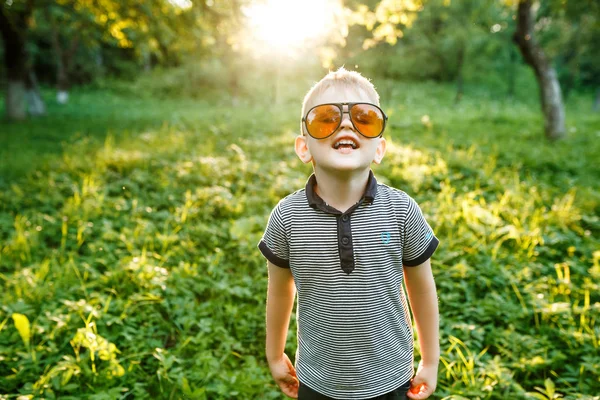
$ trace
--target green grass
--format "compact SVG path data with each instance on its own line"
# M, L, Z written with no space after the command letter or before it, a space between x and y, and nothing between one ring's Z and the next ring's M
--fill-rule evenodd
M308 85L290 94L279 105L268 105L268 98L239 99L234 107L228 97L199 99L152 98L94 90L75 91L68 107L54 106L47 92L50 116L22 123L0 125L0 281L2 285L0 316L0 395L57 398L112 399L116 398L279 399L284 397L273 382L264 358L266 263L256 248L270 211L280 198L304 185L311 169L298 160L293 150L301 98ZM549 144L543 137L537 100L496 98L483 88L470 88L460 105L453 105L453 87L427 83L411 84L378 81L383 107L390 116L389 145L383 164L374 168L379 180L409 192L418 201L441 243L432 261L440 298L442 359L436 399L593 398L600 393L600 329L599 166L600 117L590 112L592 99L572 96L567 106L569 136L563 141ZM285 351L293 358L296 346L294 314ZM17 314L26 315L31 335L25 336L24 324Z

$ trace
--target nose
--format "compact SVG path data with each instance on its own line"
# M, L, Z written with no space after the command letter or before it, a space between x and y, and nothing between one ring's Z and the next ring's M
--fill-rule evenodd
M351 122L350 117L349 110L347 105L343 105L342 119L339 130L345 129L349 129L353 130L354 128Z

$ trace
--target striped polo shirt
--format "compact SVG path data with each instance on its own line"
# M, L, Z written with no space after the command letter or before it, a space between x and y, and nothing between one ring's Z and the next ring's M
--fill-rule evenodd
M325 203L313 189L317 177L312 173L305 187L281 199L271 212L266 229L258 245L261 252L268 260L279 267L291 269L297 291L297 337L296 370L298 379L306 386L324 395L337 399L369 399L392 391L408 381L413 376L413 333L407 300L402 286L403 266L417 266L432 256L439 242L424 217L417 203L405 192L378 182L371 170L366 189L362 199L345 212L341 212Z

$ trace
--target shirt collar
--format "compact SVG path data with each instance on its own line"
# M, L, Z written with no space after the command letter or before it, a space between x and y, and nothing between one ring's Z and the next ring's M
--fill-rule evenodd
M306 196L310 206L314 208L318 206L325 206L326 204L322 198L314 191L314 186L317 182L314 172L309 178L306 185L305 190ZM364 200L372 203L376 196L377 190L377 181L372 170L370 170L366 189L360 201Z

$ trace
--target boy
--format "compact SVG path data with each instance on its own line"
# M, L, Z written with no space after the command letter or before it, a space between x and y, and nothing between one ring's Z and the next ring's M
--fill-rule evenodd
M268 274L266 355L272 375L285 395L301 400L326 399L426 399L436 388L439 352L437 296L429 259L439 243L414 200L404 192L377 182L370 168L372 161L379 165L385 153L386 141L382 136L387 118L379 106L379 97L372 84L359 73L341 68L335 72L331 72L310 90L303 101L301 133L295 140L295 152L304 163L312 163L314 171L304 188L287 196L278 203L271 213L266 230L258 246L268 261ZM284 351L289 322L296 292L298 296L297 316L298 330L298 346L295 369ZM413 380L413 332L407 303L402 286L404 277L417 329L422 358Z

